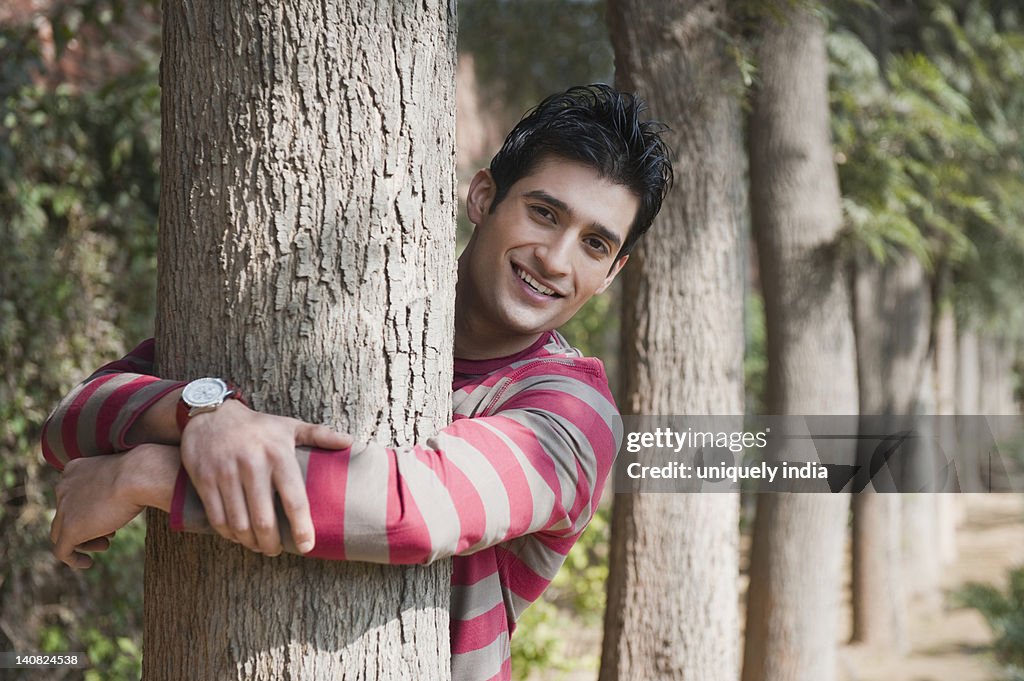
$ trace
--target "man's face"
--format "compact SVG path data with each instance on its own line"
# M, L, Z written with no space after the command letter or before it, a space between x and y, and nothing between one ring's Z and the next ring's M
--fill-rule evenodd
M495 351L525 348L542 332L559 327L571 318L590 297L607 289L627 259L614 260L628 234L639 207L639 199L628 188L604 178L589 166L555 157L542 160L531 173L513 184L501 202L490 212L496 190L488 170L481 171L473 178L468 197L468 216L477 227L463 257L463 266L460 270L460 327L472 328L480 341L491 335L491 343L505 345Z

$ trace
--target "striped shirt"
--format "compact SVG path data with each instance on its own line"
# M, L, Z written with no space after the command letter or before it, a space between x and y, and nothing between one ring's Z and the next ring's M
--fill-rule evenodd
M311 557L403 564L425 563L453 555L451 602L452 677L457 681L511 679L509 639L519 616L548 586L595 511L621 437L621 426L601 361L583 356L554 331L542 335L532 346L512 356L489 360L455 360L453 387L453 423L421 444L390 449L374 442L339 451L298 449L317 539ZM104 366L62 400L43 428L44 457L59 470L71 458L128 450L124 437L132 423L147 407L183 383L152 377L154 343L149 339L119 361ZM177 530L208 531L200 500L183 472L175 491L170 523Z

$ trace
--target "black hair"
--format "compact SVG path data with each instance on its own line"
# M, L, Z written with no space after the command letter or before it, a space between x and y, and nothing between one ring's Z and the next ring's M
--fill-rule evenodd
M529 174L541 160L551 156L582 163L595 169L602 177L627 187L639 197L640 203L635 219L616 259L626 256L650 227L673 180L669 149L660 136L668 127L659 122L639 118L647 108L642 99L633 94L621 92L603 83L573 87L562 93L549 96L526 114L507 136L501 148L491 160L490 168L496 191L491 207L492 212L515 182Z

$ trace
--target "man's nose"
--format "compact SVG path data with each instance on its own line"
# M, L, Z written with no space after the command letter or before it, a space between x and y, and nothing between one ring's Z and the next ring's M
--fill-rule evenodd
M568 238L557 238L536 247L536 257L544 269L543 275L551 277L569 274L571 270L573 241Z

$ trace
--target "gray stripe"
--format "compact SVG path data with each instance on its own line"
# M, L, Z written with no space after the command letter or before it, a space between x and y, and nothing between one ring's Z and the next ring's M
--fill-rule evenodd
M182 523L184 530L191 532L202 533L214 533L212 528L205 513L205 509L199 496L193 484L189 480L186 485L186 491L182 509Z
M611 426L619 412L606 396L586 382L571 376L544 374L526 376L513 382L502 396L502 401L494 408L494 413L500 412L503 404L525 391L531 389L556 390L577 398L591 407L601 419Z
M534 602L519 596L510 590L507 593L507 609L511 610L513 621L518 621L524 611Z
M461 533L460 519L449 491L438 477L436 472L417 457L412 448L402 448L396 452L399 473L404 480L429 533L431 552L427 562L453 555L457 549Z
M388 473L390 456L382 445L373 441L363 446L357 444L352 447L346 484L346 492L344 513L345 551L348 559L380 563L387 563L390 555L386 532L388 489Z
M57 459L65 465L69 460L68 452L64 448L61 434L64 420L67 415L67 410L77 396L84 388L87 383L83 382L77 386L58 404L49 417L46 426L45 435L47 444Z
M291 530L289 521L278 496L275 492L274 498L275 502L275 510L277 516L283 550L287 552L296 554L299 553L295 544ZM296 458L300 467L301 478L304 482L308 480L308 468L310 453L310 448L306 447L298 447L296 450Z
M450 601L452 614L457 613L460 620L469 620L491 610L496 606L503 603L501 595L501 585L498 573L494 572L472 585L452 585Z
M116 439L103 443L96 442L98 424L97 420L100 409L118 388L134 380L138 376L134 374L119 374L109 379L87 400L80 413L76 433L76 440L79 451L87 456L100 453L105 445L110 448L106 452L116 451ZM116 438L116 431L112 430L110 435ZM98 445L101 451L97 451Z
M480 649L466 653L452 655L451 667L453 679L489 679L500 672L502 663L510 655L508 634L503 631L494 641Z
M577 463L581 468L588 489L593 489L595 482L597 463L592 446L586 436L572 421L551 412L545 412L543 416L535 412L519 410L510 410L500 414L530 429L534 432L540 444L548 455L556 464L555 470L559 483L563 509L567 511L575 504L577 489Z
M539 576L549 581L554 579L565 560L565 556L545 545L533 535L527 535L513 540L507 543L506 548L515 555L535 573Z
M498 473L483 454L475 447L465 440L442 432L426 441L428 447L444 452L447 460L466 476L471 486L477 491L484 506L484 531L479 541L459 553L468 555L504 539L511 524L511 510L505 485Z
M111 441L116 451L124 442L125 433L140 414L139 410L146 404L152 401L158 396L171 390L181 383L176 381L160 379L134 392L121 409L113 422L111 430ZM124 374L132 379L136 379L144 375L134 374Z
M453 393L453 414L468 417L476 416L481 409L489 402L497 388L507 383L507 381L499 381L495 386L476 385L467 391L468 386Z

